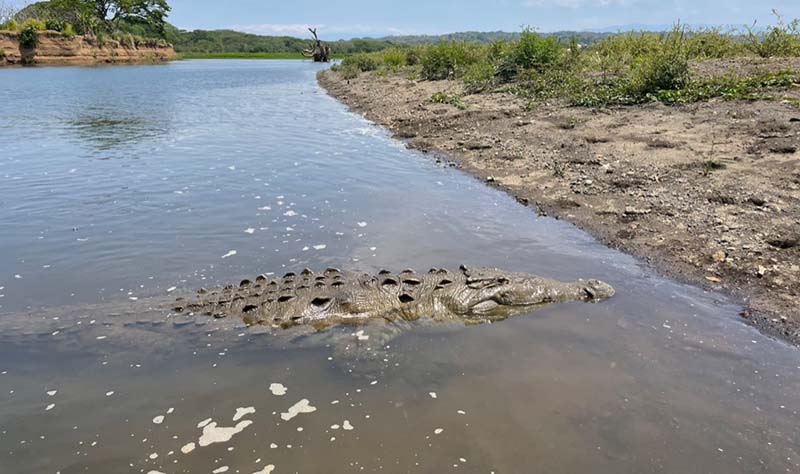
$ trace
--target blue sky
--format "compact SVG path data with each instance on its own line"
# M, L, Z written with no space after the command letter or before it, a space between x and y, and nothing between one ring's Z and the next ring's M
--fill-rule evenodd
M659 25L670 24L677 20L690 24L717 25L741 25L758 19L760 24L773 23L771 9L776 8L787 18L800 18L800 0L466 0L406 0L398 1L376 0L170 0L173 10L170 21L184 29L210 29L227 28L263 34L282 34L306 36L306 24L318 25L325 37L380 36L391 34L433 34L471 30L489 31L494 30L517 31L523 25L529 25L542 31L594 29L633 24Z

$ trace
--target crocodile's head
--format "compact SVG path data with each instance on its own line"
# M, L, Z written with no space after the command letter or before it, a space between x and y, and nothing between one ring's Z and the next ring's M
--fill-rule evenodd
M598 302L612 297L616 291L609 285L599 280L579 280L573 283L562 283L525 273L510 273L488 268L461 268L467 278L467 287L471 292L468 299L469 312L478 314L510 312L517 312L526 308L558 301L581 301Z

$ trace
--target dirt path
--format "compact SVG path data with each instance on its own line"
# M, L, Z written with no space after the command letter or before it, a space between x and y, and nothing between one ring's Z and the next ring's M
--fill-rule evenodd
M800 110L784 102L718 102L672 107L656 104L603 110L547 105L528 111L523 102L505 93L464 96L465 109L430 102L435 91L462 94L458 82L414 82L403 77L366 74L346 81L330 70L320 74L319 82L330 94L408 142L411 147L437 155L548 214L570 221L606 243L649 261L666 274L713 289L724 290L745 299L748 309L742 316L761 329L800 345ZM790 97L800 97L800 91L792 91Z

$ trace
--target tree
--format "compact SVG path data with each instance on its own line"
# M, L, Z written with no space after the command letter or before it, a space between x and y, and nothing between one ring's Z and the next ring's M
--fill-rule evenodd
M136 24L144 24L164 34L165 19L171 9L166 0L94 0L95 16L104 26L107 32L113 32L118 30L122 21Z
M163 35L166 24L165 20L170 8L166 0L50 0L49 5L52 10L58 13L59 18L72 23L80 30L85 33L95 33L101 30L108 33L118 32L123 24L132 24L139 25Z

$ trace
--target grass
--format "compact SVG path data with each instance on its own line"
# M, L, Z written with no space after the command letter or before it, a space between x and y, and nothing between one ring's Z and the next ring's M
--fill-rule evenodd
M467 107L459 96L455 95L448 94L443 92L435 92L431 97L431 103L445 104L453 106L464 111Z
M590 46L581 46L576 39L564 41L540 35L526 27L518 41L481 45L453 42L443 42L435 45L398 48L346 57L336 69L349 79L367 72L383 75L392 71L417 80L451 80L463 82L465 93L472 94L495 90L509 91L534 103L555 100L578 106L598 107L638 104L655 101L671 104L694 102L719 98L725 100L748 100L768 97L772 92L800 85L800 75L794 71L765 72L747 76L733 72L723 77L701 77L693 74L691 65L697 62L734 58L771 58L800 57L800 21L785 22L778 16L776 25L759 31L751 30L743 34L712 29L691 30L680 25L665 33L630 33L611 36Z

